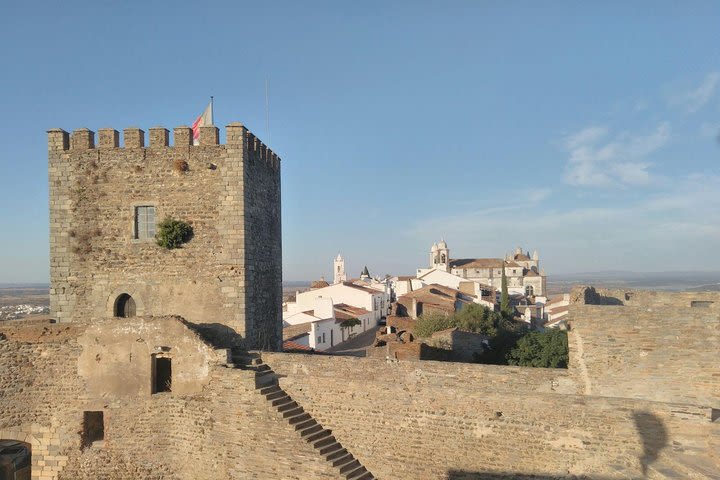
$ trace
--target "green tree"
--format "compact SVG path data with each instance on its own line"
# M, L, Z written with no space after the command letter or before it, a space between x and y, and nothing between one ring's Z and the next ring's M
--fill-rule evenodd
M341 322L340 325L341 329L345 329L348 330L348 334L349 336L349 332L354 326L362 324L361 323L361 321L357 318L352 317L354 318L347 319Z
M447 329L455 326L455 320L453 315L447 315L437 312L427 312L418 317L414 330L415 336L418 337L425 338L430 337L433 333Z
M500 315L486 307L474 303L466 305L458 312L454 316L454 325L463 330L471 331L477 333L488 336L495 336L498 332L498 326L501 319Z
M505 272L505 266L503 261L502 269L501 286L501 291L500 310L503 315L507 317L512 317L512 309L510 305L510 300L508 290L507 282L507 278Z
M567 368L568 362L568 347L567 332L556 329L551 329L544 332L531 332L521 337L507 355L508 364L512 365L553 368Z
M415 331L415 336L427 338L436 332L450 328L456 327L462 330L474 332L491 337L497 334L503 320L502 316L486 307L473 303L462 306L461 310L451 315L446 315L436 312L429 312L420 316L416 322Z

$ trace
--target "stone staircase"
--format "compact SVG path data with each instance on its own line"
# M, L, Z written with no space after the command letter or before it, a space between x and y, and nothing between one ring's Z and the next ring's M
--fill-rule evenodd
M264 363L259 354L232 349L232 362L229 366L254 372L256 389L282 417L290 425L295 429L303 440L311 445L329 463L338 470L341 476L347 480L373 480L377 478L370 472L332 435L332 431L325 428L307 412L286 392L280 387L275 373L270 366Z

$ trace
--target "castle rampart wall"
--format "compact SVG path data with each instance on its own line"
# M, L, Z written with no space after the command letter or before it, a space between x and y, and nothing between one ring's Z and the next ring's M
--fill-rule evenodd
M568 333L570 356L570 369L586 393L601 396L639 398L651 400L694 404L720 408L720 311L706 308L689 308L689 302L699 297L695 294L678 294L674 295L642 295L649 300L645 306L571 305L568 318L570 329ZM699 298L717 298L717 295L706 295Z
M576 286L571 290L570 298L571 304L603 305L620 305L642 307L664 307L695 308L707 310L720 310L720 292L690 292L658 291L623 289L611 289L586 286Z
M83 479L125 480L130 479L229 479L244 480L248 478L337 479L337 472L310 446L304 442L255 389L254 375L250 372L225 368L213 357L198 336L173 318L133 319L115 319L116 327L86 322L24 326L17 322L0 324L0 439L17 439L32 444L32 480ZM137 345L168 347L177 362L173 363L173 378L180 379L184 374L201 375L205 378L199 391L191 394L179 390L151 395L149 391L130 396L117 392L110 384L106 390L92 387L93 375L100 380L106 371L103 365L113 365L120 377L124 368L134 375L133 365L143 359L129 355L137 352ZM104 441L83 445L83 411L102 411L104 415ZM205 365L200 368L181 358L205 358ZM98 368L94 374L86 360L97 357ZM149 379L149 365L143 363L144 375Z
M385 362L377 360L295 354L263 353L263 358L280 377L280 385L325 426L379 478L390 479L463 478L486 478L479 475L517 474L559 476L589 474L594 478L639 478L643 476L643 463L649 463L647 443L656 440L656 465L672 465L675 471L683 471L683 449L707 457L720 442L720 425L711 422L711 408L639 400L577 395L566 371L435 362Z
M360 358L262 352L262 358L272 368L284 390L325 427L378 478L389 479L476 478L483 475L590 476L594 478L641 478L646 470L661 479L666 471L684 478L703 478L697 472L716 472L720 466L714 453L720 446L720 425L716 410L703 405L582 394L572 369L543 369L440 362L392 362ZM7 438L23 439L32 443L34 480L56 479L152 479L337 478L337 472L289 426L257 391L253 371L225 368L219 354L210 355L209 346L177 319L138 319L115 319L116 325L82 322L21 326L19 322L0 325L0 429ZM192 373L202 390L190 392L139 393L129 397L108 388L106 392L91 388L92 360L98 362L97 375L102 378L105 363L132 370L130 353L137 353L135 343L203 360L205 366ZM83 446L82 422L84 410L104 411L105 435L104 441ZM174 376L198 365L178 361Z
M75 130L71 135L61 130L49 130L51 314L61 322L112 317L115 300L125 292L134 298L138 315L180 315L195 323L219 322L232 328L243 337L251 336L248 346L278 347L281 336L281 305L280 159L241 124L231 124L226 129L227 143L220 146L217 127L201 127L200 146L191 145L191 130L186 127L174 128L174 145L169 145L169 132L161 127L150 128L150 145L145 147L145 133L136 127L123 130L124 146L119 145L120 134L114 129L101 129L96 146L94 132L86 129ZM154 206L156 222L170 217L191 223L194 237L180 249L168 250L158 247L152 239L135 239L135 207ZM266 344L256 343L261 337Z

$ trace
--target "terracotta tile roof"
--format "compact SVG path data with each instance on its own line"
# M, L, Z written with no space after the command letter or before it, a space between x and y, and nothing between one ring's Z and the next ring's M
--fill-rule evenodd
M288 340L300 337L304 335L308 335L311 330L311 322L303 323L302 324L290 325L283 328L283 339Z
M483 268L501 268L504 263L505 267L516 268L522 266L513 261L508 261L498 258L479 258L475 259L450 259L450 268L474 268L478 269Z
M515 259L513 260L524 261L529 261L532 259L523 253L519 253L521 254L515 254L513 258Z
M531 277L536 277L540 276L538 273L531 269L527 273L526 272L524 276Z
M350 305L344 303L334 305L335 310L337 318L337 312L340 312L344 314L351 315L351 318L360 316L372 313L371 312L363 308Z
M460 298L460 296L470 296L462 292L455 289L437 284L431 284L419 289L408 293L400 297L399 303L410 302L413 298L422 303L426 306L434 306L449 311L455 311L455 302L460 301L464 303L471 303L471 301Z
M315 289L322 288L329 286L328 282L324 280L319 280L317 281L313 281L310 286L311 289Z
M308 346L302 345L291 340L287 340L283 342L283 351L302 351L313 352L314 350Z

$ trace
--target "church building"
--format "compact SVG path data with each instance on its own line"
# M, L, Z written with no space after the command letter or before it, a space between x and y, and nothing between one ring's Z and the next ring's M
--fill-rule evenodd
M512 255L506 255L505 259L497 258L476 258L454 259L450 258L450 251L446 242L442 240L432 245L429 255L429 269L418 269L418 276L432 269L437 269L451 273L460 277L494 287L500 291L503 267L507 278L508 290L512 293L521 293L527 296L544 296L546 292L546 276L544 271L539 268L539 256L537 250L530 256L529 252L524 253L519 246Z

